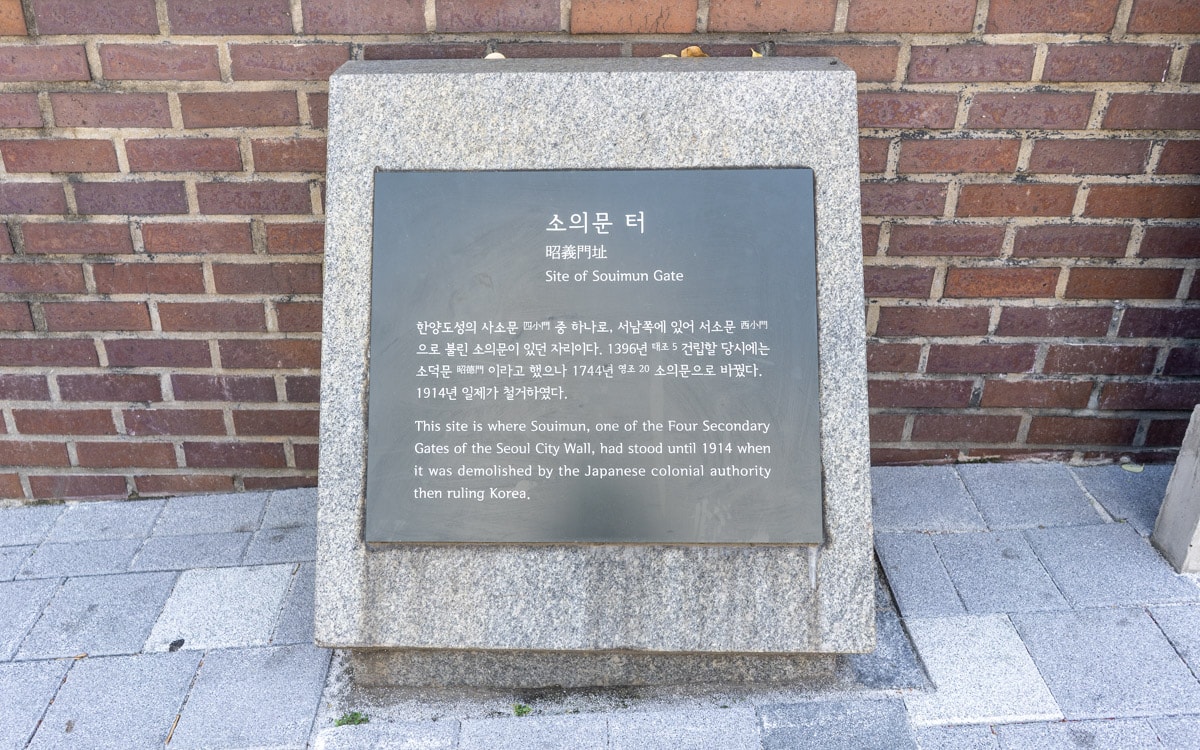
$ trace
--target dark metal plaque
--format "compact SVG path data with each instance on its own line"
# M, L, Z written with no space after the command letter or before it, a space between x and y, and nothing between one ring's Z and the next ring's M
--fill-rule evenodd
M823 540L819 421L813 172L799 168L612 171L378 172L375 183L365 534L369 542L819 543Z

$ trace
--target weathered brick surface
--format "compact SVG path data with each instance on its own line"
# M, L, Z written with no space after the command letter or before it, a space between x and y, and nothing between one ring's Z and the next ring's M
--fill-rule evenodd
M116 94L100 93L63 93L49 95L56 124L61 127L170 127L169 100L165 94L149 94L127 93Z
M241 171L242 160L237 139L228 138L153 138L149 139L135 139L125 142L130 171L206 172L211 171Z
M349 48L343 44L281 45L272 44L230 45L233 78L237 80L325 80L334 70L349 59Z
M182 44L104 44L98 47L104 78L108 80L205 81L219 80L218 48L214 45Z
M1057 45L1049 48L1042 78L1047 81L1075 82L1086 81L1131 81L1160 82L1166 78L1171 58L1171 47L1163 45L1112 44L1083 44L1079 45Z
M215 35L242 34L289 34L293 32L289 0L210 0L198 3L191 0L166 0L168 15L172 31L177 34L211 34Z
M304 29L309 33L349 34L408 33L417 33L425 31L424 3L420 0L305 0L303 7Z
M250 225L246 222L206 224L189 223L142 224L143 241L148 252L168 254L172 253L241 254L253 252L253 244Z
M1200 8L1190 0L1135 0L1129 22L1129 31L1140 33L1153 33L1192 34L1200 33Z
M76 0L29 0L38 34L87 34L104 33L127 34L156 34L159 30L154 0L90 0L83 2Z
M912 173L1007 172L1012 172L1016 167L1021 141L1010 139L974 140L906 140L901 143L899 171Z
M125 254L134 252L129 228L126 224L94 223L27 223L21 225L26 253L47 254Z
M27 28L22 7L21 0L0 0L0 35L22 36L27 34ZM12 480L4 479L5 484Z
M439 0L437 7L437 30L448 32L528 31L558 31L560 24L560 8L557 0Z
M0 128L24 128L41 127L43 123L42 115L38 106L36 93L0 93Z
M828 32L833 30L837 4L835 0L817 0L801 3L766 3L759 0L711 0L709 10L708 31L752 32Z
M976 3L972 0L931 0L919 3L896 2L892 0L857 0L850 4L847 28L853 32L910 32L914 33L965 32L970 30L974 16Z
M906 78L911 83L1007 81L1028 81L1032 74L1035 50L1031 45L948 46L917 46L912 49Z
M86 81L90 79L90 73L83 45L44 45L33 47L7 46L0 50L0 82L57 82Z
M661 0L652 4L635 0L573 0L571 8L571 32L577 34L604 33L678 33L685 34L695 30L698 7L698 0Z
M7 170L14 173L63 172L115 172L119 170L116 152L111 141L96 139L28 139L0 141L0 152Z
M1126 226L1053 224L1019 227L1014 236L1013 256L1019 257L1124 257L1132 229Z
M1152 143L1146 140L1069 139L1065 140L1041 140L1034 143L1028 170L1033 173L1076 174L1136 174L1142 172L1149 156Z

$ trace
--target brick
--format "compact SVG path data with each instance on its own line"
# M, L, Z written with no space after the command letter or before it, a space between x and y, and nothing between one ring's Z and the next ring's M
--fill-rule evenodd
M1011 344L940 345L931 345L925 371L932 373L1015 373L1028 372L1032 369L1036 350L1033 345Z
M142 302L61 302L43 304L48 330L53 331L136 331L151 330L151 325L147 305Z
M956 215L968 217L1056 216L1070 215L1074 205L1076 185L1023 183L1019 184L968 184L961 188L956 211Z
M231 442L227 443L207 442L183 442L187 466L199 468L286 468L286 461L282 444L272 443Z
M47 401L50 397L48 385L45 376L39 375L0 375L0 399L7 401Z
M518 42L514 43L500 43L495 50L509 58L588 58L621 57L622 45L615 43L565 43L543 42Z
M870 440L872 444L887 442L897 442L901 440L906 419L905 415L899 414L871 414L869 418L869 428Z
M37 101L37 95L32 93L0 93L0 128L42 127L43 123L41 114Z
M328 94L316 93L308 93L306 99L307 104L310 114L310 122L313 127L321 129L327 128L328 124Z
M293 445L293 451L297 468L303 470L305 469L314 471L318 469L319 461L319 446L316 444L305 444L297 443Z
M321 302L284 302L276 304L276 313L279 330L283 332L320 332L322 325L322 315Z
M334 70L349 59L350 48L344 44L263 44L241 45L230 45L231 71L234 80L327 80Z
M244 222L202 224L190 222L179 224L142 224L142 238L147 251L151 253L174 254L206 253L211 254L244 254L253 252L253 246L250 225Z
M1073 129L1084 128L1088 121L1094 95L1090 93L981 93L975 95L969 110L967 123L968 127L984 129L995 128Z
M1200 382L1141 382L1110 382L1103 385L1099 401L1099 408L1118 410L1154 410L1191 411L1200 401Z
M60 127L170 127L171 123L167 98L167 94L118 93L51 93L50 97L56 125Z
M25 366L44 367L98 366L98 359L95 347L91 340L45 339L0 339L0 362L4 362L6 367L20 367Z
M133 139L126 142L126 150L131 171L176 171L181 172L204 171L240 171L243 166L237 139L221 138L155 138L151 139Z
M1064 409L1069 408L1086 408L1092 389L1092 383L1061 380L1029 380L987 379L985 383L980 405L985 408L1021 408L1025 409L1048 408Z
M900 3L891 0L857 0L850 4L846 30L852 32L915 33L966 32L971 31L975 10L975 0L931 0L920 4Z
M298 103L294 92L286 91L258 92L180 93L179 98L184 128L293 126L300 124Z
M943 213L946 200L947 186L943 184L913 183L862 183L861 188L862 210L863 215L884 216L939 216Z
M1090 189L1084 212L1084 216L1095 217L1183 218L1192 219L1200 216L1200 185L1095 185Z
M13 45L0 48L0 82L55 82L88 81L91 77L83 45L70 45L19 46Z
M867 345L867 367L869 372L916 372L919 363L921 346L917 344L886 344L872 343Z
M252 304L220 302L218 303L159 303L158 309L163 331L266 331L264 308L261 304Z
M1160 174L1200 174L1200 140L1178 140L1176 141L1168 141L1165 145L1156 172Z
M205 475L190 472L182 475L136 475L134 479L139 496L147 497L154 496L169 496L202 493L226 493L234 491L235 487L232 476L222 475Z
M117 435L111 411L107 409L83 409L79 410L45 409L13 409L14 422L19 433L29 435Z
M1135 0L1128 26L1130 32L1141 33L1200 34L1200 8L1191 0Z
M167 181L149 181L129 183L80 183L75 185L75 192L78 209L81 214L113 214L128 215L167 214L182 214L188 211L186 194L183 182Z
M168 16L172 32L176 34L210 34L214 35L261 34L292 34L292 29L289 0L210 0L198 3L193 0L167 0Z
M927 465L946 464L955 462L959 456L959 449L955 448L921 449L872 448L870 452L870 461L873 466L892 465Z
M0 141L0 150L7 170L12 173L33 172L119 172L115 149L110 140L88 139L24 139Z
M1187 429L1189 420L1166 420L1151 420L1146 432L1145 445L1149 447L1166 447L1177 448L1181 446Z
M1194 44L1189 47L1181 79L1185 82L1195 82L1200 81L1200 44Z
M783 57L795 56L802 57L835 57L854 70L859 82L890 82L896 78L896 74L899 46L892 44L837 44L833 45L787 44L781 43L776 46L776 55Z
M324 223L309 223L307 224L266 224L266 236L267 252L271 254L310 254L323 252L324 232Z
M914 419L912 437L913 442L958 442L981 443L1009 443L1016 439L1021 420L1020 416L1006 416L965 414L941 415L919 414Z
M1048 348L1043 371L1047 373L1131 375L1148 374L1153 370L1158 350L1152 347L1139 347L1103 345L1053 345Z
M221 361L224 367L232 369L318 369L320 365L320 342L306 339L290 339L286 340L224 340L220 342Z
M950 94L880 92L864 92L858 94L859 126L863 128L901 128L946 129L953 127L958 103L957 95Z
M1121 268L1113 267L1103 268L1075 267L1070 270L1065 296L1074 299L1171 299L1175 297L1183 272L1179 269L1139 268Z
M128 254L133 252L132 242L127 224L65 223L24 223L22 227L26 252L34 254Z
M1000 255L1004 236L1004 228L1000 226L966 225L900 225L893 226L888 250L888 256L964 256L995 257Z
M174 448L170 443L148 443L124 441L122 442L77 442L76 449L79 465L88 468L110 468L123 469L131 467L173 468L177 466Z
M184 44L103 44L98 47L105 80L207 81L221 80L216 45Z
M1200 347L1172 347L1169 352L1163 370L1163 374L1168 376L1187 377L1200 376Z
M273 490L312 487L317 486L315 476L245 476L244 485L247 491L258 490ZM298 449L302 446L294 446Z
M0 293L13 294L37 294L82 293L85 289L82 267L76 264L31 263L0 263Z
M1038 268L1009 267L1005 268L950 268L947 273L944 296L948 298L1020 298L1053 297L1059 273L1058 268Z
M1030 45L960 45L913 46L906 77L910 83L1027 81L1031 79L1034 56L1034 47Z
M659 57L664 54L668 54L678 56L684 47L688 46L691 42L675 42L636 43L632 45L632 57ZM753 45L746 43L724 43L702 42L702 48L706 55L713 57L736 57L743 58L749 56Z
M97 292L101 294L198 294L204 291L203 268L198 264L146 262L142 263L109 263L93 265L93 274Z
M1063 224L1018 227L1015 234L1013 252L1014 257L1121 257L1125 255L1131 229L1125 226L1104 226Z
M878 251L879 240L881 232L879 224L863 224L861 227L863 250L863 255L876 255Z
M33 324L29 304L25 302L0 302L0 331L10 332L15 331L33 331Z
M1061 32L1093 33L1110 31L1114 25L1118 0L1045 0L1036 4L1021 0L992 0L989 7L986 29L988 33L1028 33Z
M1068 140L1038 140L1034 142L1029 165L1030 173L1081 174L1137 174L1144 170L1152 143L1145 140L1122 140L1072 139Z
M286 399L290 402L317 403L320 399L320 376L288 376L285 380Z
M321 265L317 263L273 263L269 264L214 264L213 273L217 292L223 294L285 294L320 293L322 289Z
M927 267L885 266L867 266L864 270L864 281L865 293L868 297L919 298L929 297L935 269Z
M1042 80L1057 82L1128 81L1159 82L1165 80L1170 63L1171 48L1163 45L1117 44L1050 45L1048 51Z
M250 214L311 214L312 207L308 184L292 182L256 182L252 183L201 183L197 185L200 213L217 215Z
M11 255L14 251L9 234L9 228L7 224L0 222L0 255Z
M212 363L208 343L204 341L187 340L133 339L120 339L104 341L109 364L114 367L165 367L169 368L190 367L209 367Z
M11 499L24 499L24 491L20 482L19 475L14 473L0 474L0 498ZM0 24L3 20L3 6L0 6Z
M0 36L26 36L28 32L20 0L0 0ZM5 497L14 497L20 495L5 495Z
M887 164L890 140L883 138L859 138L859 149L860 171L866 173L873 173L885 171Z
M1114 93L1104 116L1103 126L1108 129L1200 129L1200 94L1170 93L1140 94L1130 93Z
M604 33L690 33L695 31L698 8L698 0L664 0L650 4L632 0L573 0L570 14L571 34Z
M1200 258L1200 226L1189 225L1185 226L1158 226L1146 228L1138 253L1140 257L1149 258Z
M233 417L236 433L240 435L266 436L274 435L286 438L300 435L314 437L318 435L318 423L319 413L315 410L291 410L233 410Z
M821 0L803 3L764 3L759 0L711 0L707 27L709 32L829 32L833 31L837 2L833 0Z
M1020 141L1015 139L993 140L901 140L899 170L903 173L962 173L979 172L988 173L1013 172L1016 168Z
M233 376L187 375L172 375L172 387L176 399L182 401L262 402L273 402L277 400L275 384L273 378L262 376Z
M285 140L252 140L252 146L255 172L324 172L326 168L326 143L325 139L309 138L300 138Z
M902 337L917 336L976 336L986 334L989 320L989 311L983 307L880 307L876 332L878 336Z
M483 57L486 48L483 43L444 43L438 44L416 43L397 43L393 44L368 44L364 46L363 60L432 59L477 59Z
M59 443L21 440L20 442L6 440L0 442L0 465L24 467L33 466L67 466L69 462L66 446Z
M303 7L304 30L308 33L349 34L400 34L421 33L426 30L423 0L305 0Z
M1200 338L1200 308L1167 309L1157 308L1129 308L1124 312L1118 334L1123 337L1190 338Z
M868 381L868 393L870 406L874 408L922 408L926 407L957 408L968 407L974 386L970 380L916 380L912 379L898 380L877 380L873 379Z
M124 411L122 417L127 434L140 437L170 435L174 436L199 435L224 435L226 431L222 412L217 410L193 409L137 409Z
M55 183L30 183L0 182L0 214L64 214L67 210L65 195L62 185Z
M554 0L438 0L436 18L438 32L549 31L558 31L560 27L560 5Z
M134 401L147 402L161 400L160 378L154 375L114 374L101 375L58 375L59 392L64 401Z
M38 34L157 34L159 30L154 0L90 0L84 4L76 0L30 0Z
M69 475L41 476L30 476L29 480L32 492L36 498L55 499L77 497L97 498L110 497L127 497L127 489L124 477L107 475L89 475L71 474Z

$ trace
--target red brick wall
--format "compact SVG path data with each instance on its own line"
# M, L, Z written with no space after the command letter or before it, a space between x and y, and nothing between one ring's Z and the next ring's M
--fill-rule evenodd
M326 77L347 59L480 57L492 39L507 56L654 56L697 43L713 55L748 55L751 46L771 40L778 55L837 55L859 73L872 442L877 463L1042 456L1061 459L1170 458L1200 391L1200 178L1200 5L1193 0L660 0L0 0L0 498L146 495L314 484L316 468Z

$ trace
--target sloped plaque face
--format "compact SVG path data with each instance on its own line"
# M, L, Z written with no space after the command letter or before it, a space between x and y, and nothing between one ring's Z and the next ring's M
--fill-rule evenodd
M602 171L380 172L375 176L365 535L368 542L461 542L820 543L823 539L819 416L813 172L800 168Z

